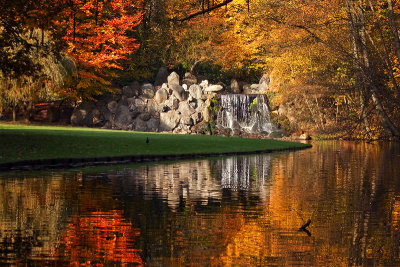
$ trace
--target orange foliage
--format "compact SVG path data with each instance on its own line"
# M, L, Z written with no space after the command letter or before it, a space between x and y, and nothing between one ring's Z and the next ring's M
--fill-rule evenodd
M125 0L100 1L94 0L85 1L79 0L74 0L69 3L60 16L56 19L55 24L64 30L64 34L63 38L67 45L67 54L74 58L79 68L79 84L75 87L86 89L94 85L97 87L104 85L104 78L110 75L108 71L112 69L122 69L119 61L123 59L127 59L126 55L134 52L139 46L134 38L130 37L129 33L140 23L143 13L139 10L142 0L129 1ZM86 75L90 73L93 75Z

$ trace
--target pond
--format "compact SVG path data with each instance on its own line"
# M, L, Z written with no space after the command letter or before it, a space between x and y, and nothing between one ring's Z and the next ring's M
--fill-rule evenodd
M210 266L281 266L288 265L311 266L342 266L399 265L400 233L400 145L395 143L372 143L335 141L313 142L313 148L301 151L233 157L226 157L136 166L132 165L64 170L60 171L0 173L0 263L16 265L86 265ZM310 225L299 230L310 219Z

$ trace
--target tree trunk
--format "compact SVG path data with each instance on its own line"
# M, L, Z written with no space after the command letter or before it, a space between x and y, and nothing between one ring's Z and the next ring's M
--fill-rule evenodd
M12 108L12 116L14 123L16 120L16 108L14 105Z
M396 55L398 59L398 62L400 62L400 41L398 32L398 28L396 23L394 14L392 2L391 0L387 0L388 6L388 15L391 29L393 37L393 41Z
M397 139L400 139L400 133L399 131L392 122L384 108L378 94L378 88L375 83L372 66L370 64L370 52L369 52L366 40L367 34L365 26L365 19L363 7L362 8L363 1L361 0L356 1L352 0L346 0L351 30L350 31L354 45L353 49L354 51L354 62L359 74L362 74L358 81L359 81L358 88L365 88L367 94L371 95L372 101L381 123L385 130L387 132ZM361 103L362 109L365 109L364 103ZM365 113L361 115L366 119ZM360 95L364 92L360 91ZM366 123L366 129L368 127ZM367 120L363 122L368 122Z

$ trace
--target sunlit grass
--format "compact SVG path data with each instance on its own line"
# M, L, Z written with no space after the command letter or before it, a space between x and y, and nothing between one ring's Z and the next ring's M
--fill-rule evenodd
M297 143L265 139L232 138L226 137L198 135L182 135L159 133L129 132L86 128L23 125L7 124L0 124L0 163L41 159L74 158L79 158L140 155L167 155L200 154L256 151L267 150L281 150L307 147L308 145ZM146 144L147 136L151 142Z

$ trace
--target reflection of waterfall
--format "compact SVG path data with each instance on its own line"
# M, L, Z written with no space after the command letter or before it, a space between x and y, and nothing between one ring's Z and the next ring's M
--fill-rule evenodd
M221 108L218 115L218 127L221 129L229 129L234 132L244 132L252 134L269 134L274 130L274 126L270 119L270 110L267 96L262 94L258 95L234 94L230 94L226 95L221 95Z
M266 184L266 180L270 176L271 164L271 155L260 155L262 156L242 157L233 157L222 160L219 161L221 172L221 187L236 190L245 190L258 191Z

